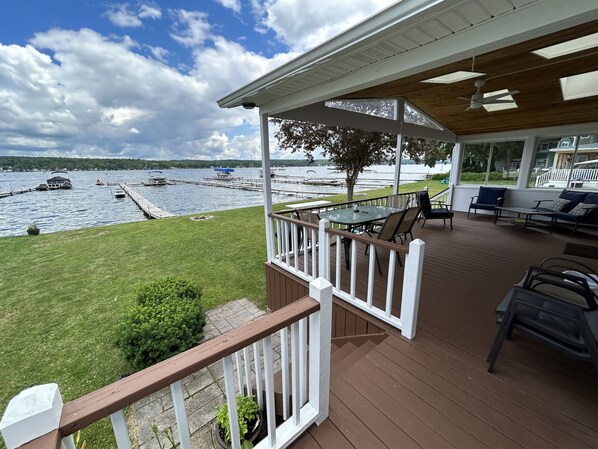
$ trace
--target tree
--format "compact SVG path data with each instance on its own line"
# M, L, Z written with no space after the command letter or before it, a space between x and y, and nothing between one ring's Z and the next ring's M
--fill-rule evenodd
M429 139L413 137L404 137L403 144L403 156L406 156L418 164L424 164L432 168L439 161L450 159L454 145L453 143Z
M273 123L279 125L279 129L275 134L280 148L289 149L293 152L303 151L311 163L313 159L313 152L320 148L323 155L329 158L338 170L346 171L347 200L352 202L354 189L359 175L368 166L388 162L393 160L396 144L396 136L390 134L373 132L297 121L278 119L272 119Z

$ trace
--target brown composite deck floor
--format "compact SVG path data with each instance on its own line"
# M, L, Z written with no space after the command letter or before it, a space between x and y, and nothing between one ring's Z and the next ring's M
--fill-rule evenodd
M598 375L589 363L578 362L516 335L504 345L493 374L486 373L486 357L497 328L494 321L494 310L512 284L520 280L528 266L545 258L560 255L568 242L598 245L598 232L580 232L572 237L568 231L557 231L551 235L506 224L493 225L489 217L465 218L464 214L457 214L452 232L439 221L427 223L423 230L416 224L414 236L426 242L424 270L417 335L409 342L396 331L388 329L390 336L355 364L331 381L330 416L320 427L313 426L291 447L296 448L553 448L598 448ZM366 257L360 256L359 267L361 290L365 291ZM598 260L578 259L596 268ZM384 292L384 280L375 291Z

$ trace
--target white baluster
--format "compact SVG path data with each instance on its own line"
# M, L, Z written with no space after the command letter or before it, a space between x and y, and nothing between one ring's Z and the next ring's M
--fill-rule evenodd
M120 410L110 415L110 417L115 437L118 449L131 449L131 444L125 419L124 412Z
M300 406L300 383L299 378L300 374L299 353L299 326L297 322L291 324L291 349L292 383L291 381L292 389L292 412L293 422L295 425L299 425L300 416L299 412Z
M283 420L287 421L289 414L289 366L288 343L288 330L286 327L280 330L281 352L281 364L282 382Z
M394 287L394 279L396 266L396 262L397 252L391 250L389 258L389 268L387 281L386 302L385 313L387 317L391 317L391 310L393 297ZM397 256L400 257L400 255Z
M309 261L308 259L309 255L308 242L309 244L309 228L308 228L304 226L302 227L303 243L303 270L305 275L307 276L309 275L308 271Z
M317 238L317 231L314 229L311 230L312 238L312 253L311 257L312 265L312 276L315 278L317 275L317 269L318 255L321 250L319 246L321 246L321 243L320 245L316 245L315 243Z
M290 267L290 246L291 244L289 236L290 232L289 227L289 223L285 221L283 224L284 230L285 255L286 265Z
M299 321L299 360L300 382L300 405L302 406L306 403L307 393L307 374L306 370L307 366L307 320L308 319L304 318Z
M262 370L260 364L260 352L259 345L257 342L253 344L254 358L254 364L256 384L256 388L258 404L262 410L263 408L262 375Z
M323 277L329 278L330 252L330 246L327 237L326 229L330 227L330 222L325 219L321 219L319 223L319 267L318 271L320 276L325 276Z
M191 442L187 416L185 408L184 398L181 381L177 381L170 385L171 392L177 425L180 441L180 445L181 449L191 449Z
M268 434L268 441L271 447L275 446L277 437L276 432L275 412L274 389L274 374L272 348L272 341L271 336L267 336L263 340L265 382L266 390L266 410Z
M374 275L375 277L376 254L377 248L371 243L369 250L370 250L369 259L368 276L367 299L367 305L368 309L371 309L373 301Z
M233 364L231 356L226 356L222 359L223 363L223 367L225 384L225 392L227 401L229 420L232 449L240 449L240 433L238 421L238 416L236 404L236 395L234 385L234 381Z
M247 388L246 395L248 396L252 395L252 389L251 387L252 383L251 381L250 366L249 347L245 347L243 350L243 354L245 373L245 379Z
M235 354L236 372L237 376L238 394L243 394L243 381L241 363L240 351L237 351Z
M298 256L299 258L298 237L298 227L295 223L291 223L292 238L294 265L295 272L299 272L299 263Z
M335 284L334 284L337 290L341 290L341 257L342 239L338 234L336 237L335 260L336 271Z
M351 239L351 270L350 287L350 291L351 299L355 301L356 295L356 241Z
M277 252L276 256L281 263L282 261L282 250L281 235L281 231L280 220L277 219L276 222L277 248Z

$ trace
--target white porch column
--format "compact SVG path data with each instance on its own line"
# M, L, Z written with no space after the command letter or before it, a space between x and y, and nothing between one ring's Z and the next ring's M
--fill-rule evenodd
M268 114L260 114L260 129L261 139L262 161L262 172L265 219L265 221L267 252L268 261L274 260L274 237L271 220L270 221L269 215L272 211L271 183L270 168L269 132L268 119Z
M53 383L31 387L21 392L10 401L0 422L0 430L8 449L14 449L59 428L60 418L62 413L63 403L57 384Z
M532 171L535 155L535 135L528 135L524 141L524 146L519 171L516 188L520 190L527 188L531 174L531 169Z
M401 171L402 159L403 137L404 109L404 101L402 98L398 98L395 104L394 119L398 121L398 129L397 142L395 154L395 170L393 188L393 194L398 194L399 190L399 186Z
M450 180L450 184L457 185L460 177L462 160L463 156L463 143L459 142L456 142L452 152L451 163Z

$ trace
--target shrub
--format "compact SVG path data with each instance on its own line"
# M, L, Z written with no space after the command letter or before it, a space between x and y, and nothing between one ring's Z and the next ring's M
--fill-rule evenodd
M437 173L432 175L430 179L433 180L442 180L449 176L450 176L450 172L446 172L444 173Z
M144 285L138 289L136 297L137 303L129 312L119 329L116 346L120 348L126 360L136 369L143 369L193 347L198 344L203 336L203 328L205 324L205 314L201 301L201 289L193 284L183 279L175 278L163 278L153 283Z

